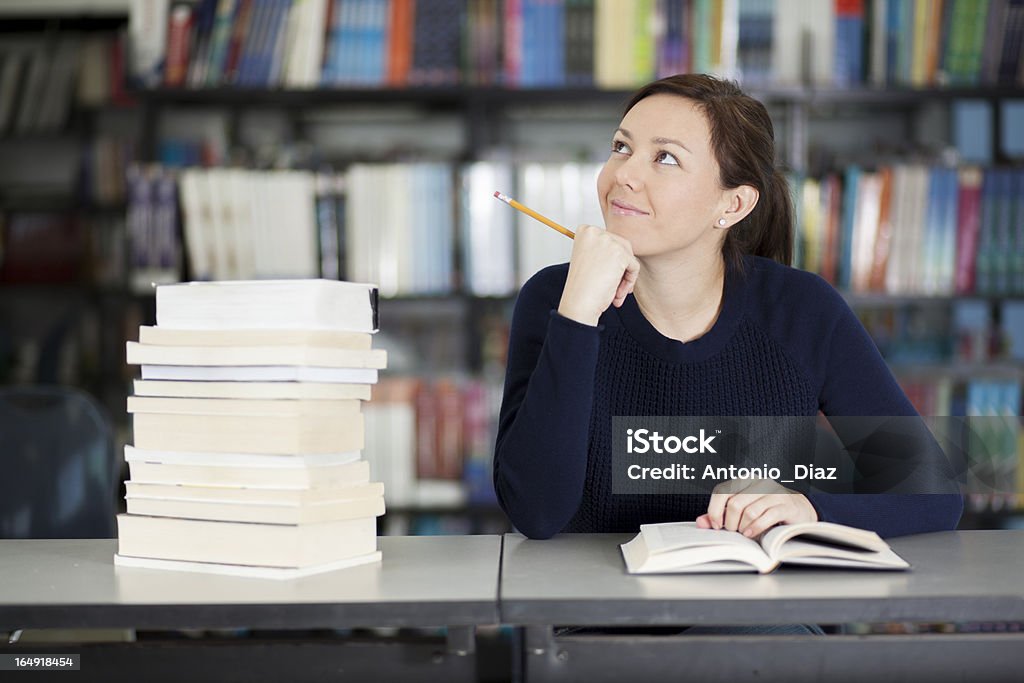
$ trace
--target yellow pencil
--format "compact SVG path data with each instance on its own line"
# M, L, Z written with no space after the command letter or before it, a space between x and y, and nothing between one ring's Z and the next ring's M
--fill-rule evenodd
M515 200L502 193L495 191L494 196L507 204L572 239L575 237L574 232L566 228L538 213Z

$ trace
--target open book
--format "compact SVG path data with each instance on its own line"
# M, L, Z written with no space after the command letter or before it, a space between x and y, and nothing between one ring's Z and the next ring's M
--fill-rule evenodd
M903 570L911 566L894 552L875 532L827 522L817 522L775 526L756 539L750 539L735 531L698 528L694 522L641 525L640 534L620 547L629 573L771 572L782 563L849 568Z

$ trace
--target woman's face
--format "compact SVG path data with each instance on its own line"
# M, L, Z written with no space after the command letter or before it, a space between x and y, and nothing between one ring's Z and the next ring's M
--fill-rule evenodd
M707 119L692 100L671 94L657 94L641 100L624 117L612 140L611 153L598 178L598 191L607 230L629 240L637 257L654 257L689 250L717 254L726 231L714 228L728 206L727 194L719 185L719 167L710 147L710 129Z

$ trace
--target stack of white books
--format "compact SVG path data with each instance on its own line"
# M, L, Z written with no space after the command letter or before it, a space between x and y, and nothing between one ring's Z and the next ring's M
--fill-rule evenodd
M133 418L134 443L124 449L131 479L126 483L127 513L118 516L119 543L116 564L278 578L288 578L378 561L376 518L384 513L383 484L370 481L370 464L361 457L365 435L362 407L386 362L386 351L370 348L377 325L377 289L372 285L324 280L193 282L156 287L157 326L140 328L139 341L127 344L127 363L142 366L127 407Z

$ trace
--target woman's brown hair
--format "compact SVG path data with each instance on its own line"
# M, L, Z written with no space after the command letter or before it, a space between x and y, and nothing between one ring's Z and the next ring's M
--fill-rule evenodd
M764 105L742 91L735 82L701 74L681 74L660 79L641 87L631 98L624 109L626 113L641 100L656 94L671 94L686 98L698 104L707 118L711 132L711 147L720 169L720 184L724 189L747 185L758 189L759 197L754 209L741 221L728 229L722 248L723 258L731 265L741 267L744 253L766 257L787 265L791 265L793 242L793 205L787 180L776 165L773 124Z

